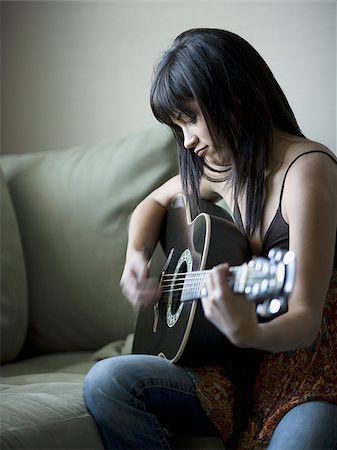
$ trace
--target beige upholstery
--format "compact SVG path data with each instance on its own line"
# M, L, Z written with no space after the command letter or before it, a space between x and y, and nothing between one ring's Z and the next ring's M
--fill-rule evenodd
M177 173L175 145L166 127L158 126L147 131L112 142L103 142L95 145L16 156L3 156L0 160L0 167L3 173L1 189L1 334L0 447L6 449L102 449L102 444L95 425L84 404L82 393L83 376L97 360L111 356L130 353L136 313L122 295L119 285L126 249L128 220L136 204L163 181ZM207 448L216 448L220 441L207 438L178 439L174 436L176 448Z

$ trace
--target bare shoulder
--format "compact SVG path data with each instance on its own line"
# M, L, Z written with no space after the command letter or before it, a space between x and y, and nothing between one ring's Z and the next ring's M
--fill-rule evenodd
M336 155L324 145L311 141L303 141L294 146L289 153L287 162L289 169L286 179L284 194L285 204L293 205L296 211L298 211L298 205L306 203L312 207L321 208L323 204L330 205L329 207L337 213L335 205L337 205L337 162Z
M300 176L320 177L326 172L331 172L331 176L336 172L337 162L336 156L329 148L322 144L302 137L288 135L284 135L278 138L278 144L276 147L276 152L277 158L280 163L278 167L281 174L285 174L288 168L287 183L289 183L288 179L294 179L294 183L302 177Z
M312 180L318 177L324 182L322 179L323 176L336 177L337 173L337 157L329 148L317 142L306 140L301 140L289 148L290 150L288 155L287 162L290 168L290 178L301 179L301 174L305 177L311 177Z

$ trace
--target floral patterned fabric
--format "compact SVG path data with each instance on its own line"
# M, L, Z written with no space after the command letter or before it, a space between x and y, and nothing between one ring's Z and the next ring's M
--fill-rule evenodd
M258 449L266 449L271 438L274 429L285 413L298 404L314 400L326 400L337 404L337 269L333 273L324 309L321 329L314 343L308 348L285 352L266 353L263 358L258 370L253 389L252 411L249 416L248 423L240 433L238 447L243 450ZM188 368L196 387L197 394L205 411L217 428L225 443L232 435L235 428L235 383L229 377L225 376L223 368L218 367Z

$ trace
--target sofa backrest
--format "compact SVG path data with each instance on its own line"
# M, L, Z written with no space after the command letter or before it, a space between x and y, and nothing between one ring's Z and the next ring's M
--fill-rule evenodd
M0 157L0 166L6 178L17 221L22 243L28 290L28 328L27 343L41 352L51 352L77 350L95 350L114 340L122 339L134 329L135 311L122 295L119 284L125 256L129 215L137 204L152 190L177 172L175 144L170 132L164 126L156 126L148 131L111 142L105 142L92 146L83 146L66 150Z
M27 286L23 252L21 240L14 209L11 200L7 184L3 174L0 169L0 365L11 361L16 358L20 351L25 340L28 324L28 305Z

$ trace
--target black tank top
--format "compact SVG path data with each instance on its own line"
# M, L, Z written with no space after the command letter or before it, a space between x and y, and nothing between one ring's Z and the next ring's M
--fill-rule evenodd
M289 171L293 164L302 156L311 153L324 153L335 162L337 161L332 156L325 152L320 150L314 150L305 152L297 156L290 164L287 169L283 179L280 195L278 207L273 219L269 226L262 242L261 253L262 256L266 256L271 248L277 247L285 249L289 249L289 226L283 217L281 209L281 205L285 183L286 178ZM237 202L235 202L233 214L235 222L241 231L246 235L243 224L241 213ZM337 267L337 254L336 250L337 244L337 237L336 239L335 250L334 267Z

